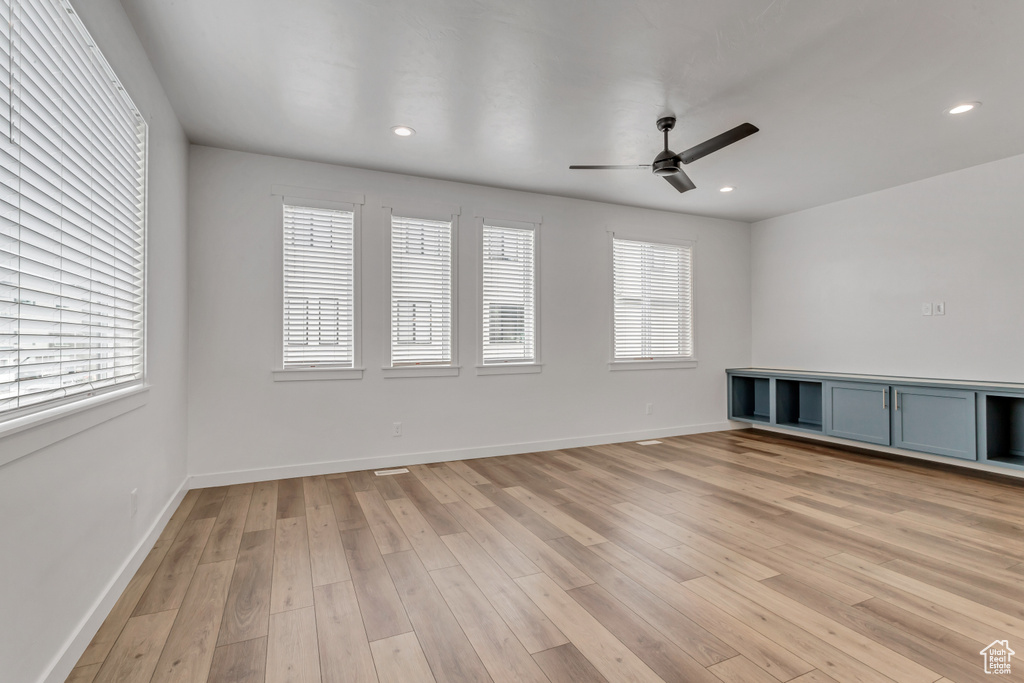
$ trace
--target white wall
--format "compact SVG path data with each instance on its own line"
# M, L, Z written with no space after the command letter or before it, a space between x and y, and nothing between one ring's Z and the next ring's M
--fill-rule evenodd
M749 225L745 224L192 146L189 177L189 470L202 484L374 466L389 459L396 462L527 451L549 447L725 427L725 368L749 363ZM270 371L279 365L280 200L270 194L274 184L366 194L363 216L363 330L365 377L361 380L274 383ZM380 371L385 361L384 227L381 196L460 204L463 208L459 242L460 377L385 379ZM639 235L696 239L697 369L609 372L610 322L610 227ZM542 374L476 376L476 263L472 215L485 208L544 216L540 239ZM402 421L405 433L399 439L389 436L392 421ZM656 404L653 416L643 414L647 401ZM242 471L247 475L201 476Z
M752 228L753 365L765 367L978 380L1024 381L1024 268L1021 264L1024 251L1024 195L1019 186L1024 173L1024 156L1017 156L840 202L757 223ZM942 301L947 305L945 316L922 317L921 303Z
M92 0L75 4L83 20L148 121L150 137L149 180L148 360L150 389L144 406L0 467L0 680L18 683L40 680L57 663L51 679L63 680L100 622L84 622L186 477L186 384L186 201L187 141L118 0ZM139 510L135 523L129 520L129 491L139 489ZM97 616L102 620L110 603ZM40 429L58 429L53 423Z

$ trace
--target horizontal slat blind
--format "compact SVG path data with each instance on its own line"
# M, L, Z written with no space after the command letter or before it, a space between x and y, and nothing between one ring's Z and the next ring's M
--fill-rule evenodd
M535 360L535 273L534 230L491 226L484 224L482 239L482 276L483 364L530 363Z
M99 390L141 381L144 373L144 250L146 125L70 5L63 0L0 0L0 187L0 419Z
M692 325L692 249L686 246L651 243L614 238L614 360L631 360L688 358L693 356Z
M393 216L391 225L391 366L430 365L452 365L452 222Z
M326 366L352 368L354 361L354 212L284 205L284 345L283 368Z

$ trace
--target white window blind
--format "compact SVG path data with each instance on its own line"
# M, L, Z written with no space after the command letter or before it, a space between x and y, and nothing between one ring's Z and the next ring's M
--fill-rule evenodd
M284 205L284 341L283 368L324 367L352 368L354 364L354 211L349 211Z
M614 359L618 361L689 358L693 356L692 324L692 249L687 246L653 243L613 238L614 296Z
M483 323L482 358L484 364L531 363L535 361L535 230L492 226L484 224L482 238L482 319Z
M453 362L452 343L452 222L393 216L391 222L391 363L392 367L421 365L450 366Z
M11 417L142 380L144 371L144 255L146 124L68 2L60 0L0 0L0 183L0 418Z

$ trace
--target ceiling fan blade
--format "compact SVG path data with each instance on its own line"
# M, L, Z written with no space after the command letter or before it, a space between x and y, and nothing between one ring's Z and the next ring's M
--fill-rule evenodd
M685 151L678 155L683 164L688 164L721 149L757 132L759 128L749 123L744 123L728 131L703 142Z
M666 181L681 193L695 189L696 185L692 181L682 170L681 170L674 174L663 176Z
M650 163L640 165L572 165L568 168L571 170L626 170L647 169L651 167Z

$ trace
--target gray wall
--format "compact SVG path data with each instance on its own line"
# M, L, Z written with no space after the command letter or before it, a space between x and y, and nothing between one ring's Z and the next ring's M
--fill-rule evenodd
M18 683L38 680L49 672L70 643L66 659L74 660L87 642L71 641L96 604L186 478L186 228L187 141L118 0L92 0L75 3L80 15L149 123L148 368L151 387L142 406L0 467L0 619L0 679ZM139 511L134 523L129 518L129 491L139 489ZM53 677L63 680L69 662L61 660ZM77 415L61 425L87 424L88 415ZM54 423L39 429L57 429Z
M202 484L368 467L393 460L401 462L512 452L726 427L724 368L749 363L749 224L738 223L192 146L189 177L189 471ZM281 201L270 194L274 184L366 194L363 216L363 335L365 375L362 380L274 383L270 371L279 366ZM382 269L386 255L382 197L461 204L458 273L460 377L384 378L386 302ZM609 228L640 236L696 239L696 339L699 368L610 372L611 280ZM542 374L476 376L478 261L472 215L486 209L543 216L540 240ZM403 437L390 436L391 422L403 422ZM655 403L653 416L644 414L647 402Z
M758 223L752 228L753 362L757 366L842 372L857 372L975 380L1024 381L1024 309L1021 302L1024 284L1021 256L1024 252L1024 196L1019 187L1024 171L1024 156L1017 156ZM921 303L943 301L947 307L945 316L921 316Z

